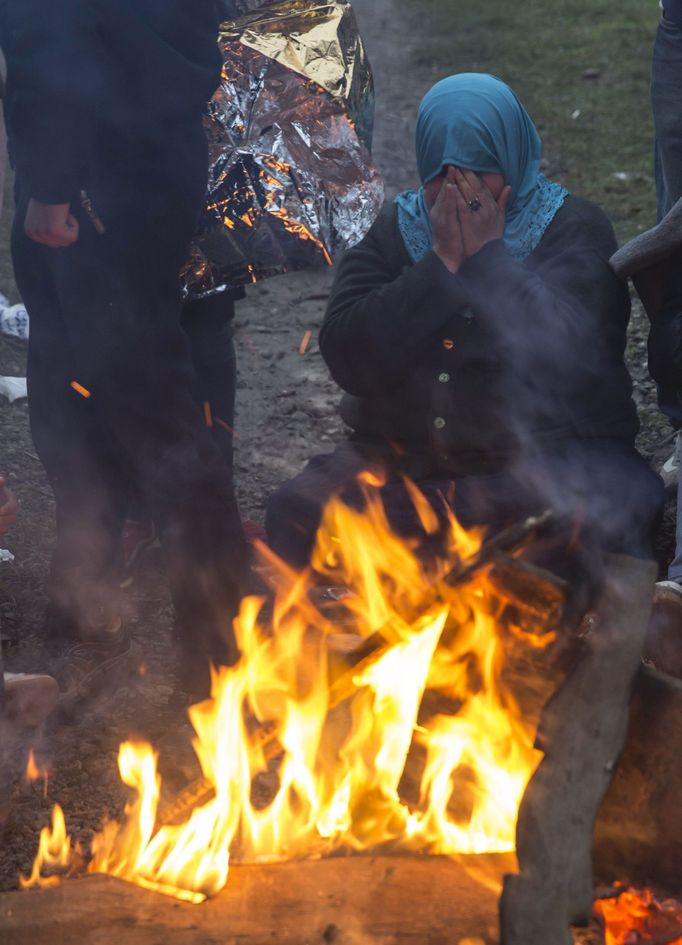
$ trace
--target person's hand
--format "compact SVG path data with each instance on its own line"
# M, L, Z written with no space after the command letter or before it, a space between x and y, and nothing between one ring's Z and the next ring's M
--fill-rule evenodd
M45 204L31 198L29 202L24 222L24 230L27 236L34 241L52 248L60 248L70 246L78 240L79 232L79 224L70 211L70 204Z
M18 511L18 503L14 495L8 488L4 479L0 476L0 535L3 535L15 524Z
M458 200L459 190L455 174L455 169L451 167L443 179L440 189L430 209L430 215L433 237L432 242L433 250L450 272L456 273L465 257L465 249L458 210Z
M502 238L504 233L506 209L511 189L509 185L504 186L497 200L482 179L472 171L453 168L456 185L456 201L465 257L473 257L486 243Z

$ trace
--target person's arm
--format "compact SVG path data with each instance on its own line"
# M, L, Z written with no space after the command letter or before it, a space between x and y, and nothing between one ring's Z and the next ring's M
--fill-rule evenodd
M335 285L320 339L321 350L335 379L346 391L359 396L385 392L409 379L416 363L433 343L435 335L447 324L449 344L456 345L461 332L466 331L467 317L470 313L468 294L457 272L468 254L475 252L484 239L496 238L503 233L506 207L511 189L500 179L500 192L496 198L475 175L450 167L434 188L425 192L432 232L432 249L415 265L400 269L400 262L405 256L395 217L384 213L358 248L345 259ZM467 186L466 175L481 189L480 213L473 215L460 189ZM467 235L461 219L463 210L470 230Z
M106 106L101 97L103 57L95 16L91 4L75 0L7 0L7 37L9 124L14 158L22 187L33 201L27 222L30 235L49 245L65 245L60 239L72 242L78 235L69 217L69 204L83 186L84 170L88 164L94 120L97 109Z
M338 269L320 336L320 349L334 379L347 392L360 396L383 393L408 379L417 361L432 342L433 336L459 312L466 310L468 302L457 276L451 273L432 250L415 265L402 268L391 252L391 241L385 232L396 223L383 215L360 244L346 253ZM461 318L462 331L467 320Z
M606 363L622 359L624 330L629 314L629 299L626 284L611 271L608 261L616 245L612 228L606 216L596 206L580 201L581 211L560 212L543 237L535 266L525 265L510 257L501 240L491 241L461 265L458 275L469 296L475 317L484 319L493 327L518 375L526 375L532 385L534 374L540 387L549 377L552 389L568 389L585 380L588 375L602 371Z

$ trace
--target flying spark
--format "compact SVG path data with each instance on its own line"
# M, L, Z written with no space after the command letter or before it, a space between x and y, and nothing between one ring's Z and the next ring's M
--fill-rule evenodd
M312 335L312 331L309 329L305 331L299 347L299 354L304 355L306 352L310 342Z
M91 397L91 392L77 381L72 381L69 386L87 400Z

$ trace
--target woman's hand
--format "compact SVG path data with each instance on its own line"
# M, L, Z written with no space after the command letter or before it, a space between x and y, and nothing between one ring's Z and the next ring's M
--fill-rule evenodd
M77 219L72 215L69 203L56 205L43 203L31 198L27 208L24 224L24 231L29 238L36 242L52 248L61 248L69 246L78 241L79 225Z
M484 181L471 170L452 169L454 174L457 209L465 257L474 256L486 243L502 238L504 233L506 209L511 189L509 185L504 186L496 200Z
M458 197L460 193L457 183L455 168L450 167L442 182L440 189L430 209L430 214L433 236L432 246L434 251L451 273L456 273L466 256L458 208Z

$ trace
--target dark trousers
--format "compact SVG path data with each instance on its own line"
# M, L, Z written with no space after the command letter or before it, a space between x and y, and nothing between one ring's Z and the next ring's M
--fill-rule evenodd
M212 436L230 473L233 469L233 448L237 369L233 322L235 314L235 299L243 297L243 289L233 292L224 292L198 300L186 300L182 306L181 324L187 338L194 372L193 396L205 417L207 408ZM126 516L135 520L144 520L148 515L142 495L138 492L132 496Z
M181 322L188 339L191 357L196 376L195 399L200 405L209 404L213 437L227 465L232 469L233 455L233 434L236 392L236 354L234 342L234 332L235 298L241 298L244 293L223 292L203 299L188 301L183 305Z
M356 476L366 470L382 473L387 483L379 490L391 527L404 537L424 536L401 475L409 474L437 513L443 515L445 502L463 527L484 526L490 534L549 508L554 511L554 523L534 550L534 559L582 588L583 607L598 585L604 552L622 553L645 558L652 557L652 536L664 502L662 482L633 448L613 440L572 441L549 453L530 454L504 468L473 475L453 475L429 466L428 457L414 457L371 442L353 439L339 445L333 453L314 457L297 477L283 485L270 499L265 517L269 544L280 557L298 567L307 565L325 504L335 495L354 508L363 507L364 497ZM438 540L431 549L438 551Z
M682 195L682 23L669 21L664 15L659 24L653 51L651 83L651 98L655 132L655 175L659 220L665 215Z
M180 633L181 663L189 681L207 678L208 661L231 662L236 655L231 626L246 566L246 546L234 498L231 471L224 462L196 401L198 383L181 323L181 301L178 279L204 193L207 161L201 126L177 137L185 143L170 162L159 155L135 153L134 145L100 163L87 192L107 231L100 236L74 203L80 226L79 242L65 249L51 250L26 239L22 225L27 195L20 195L12 247L17 282L31 318L28 373L30 417L34 441L56 496L57 535L50 586L51 601L68 616L75 639L94 638L118 611L118 559L121 522L131 497L140 493L159 530ZM90 396L72 388L76 381Z

